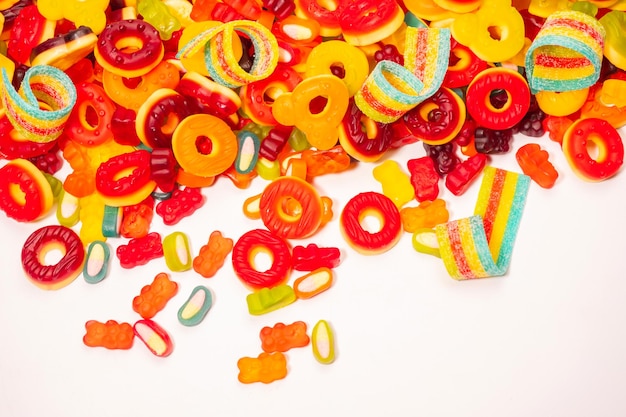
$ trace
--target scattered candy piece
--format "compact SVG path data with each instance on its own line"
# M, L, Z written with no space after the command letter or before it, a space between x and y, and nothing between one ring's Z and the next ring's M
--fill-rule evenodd
M173 344L169 335L162 327L155 322L149 319L145 319L143 320L139 320L134 324L133 329L134 333L146 346L155 356L162 357L169 356L173 350Z
M168 274L164 273L158 273L155 277L152 283L143 287L139 295L134 297L132 305L134 310L145 319L149 319L153 317L164 308L167 303L178 291L178 284L170 280Z
M194 288L186 302L179 308L177 316L180 323L186 326L194 326L199 324L205 317L212 306L213 300L211 291L207 288L203 286L198 286Z
M93 347L104 347L108 349L130 349L133 344L134 336L133 327L128 323L119 323L114 320L108 320L105 324L94 320L86 321L85 327L86 332L83 338L83 342L86 346Z
M312 329L312 349L315 359L322 364L329 364L335 361L334 336L332 329L327 321L323 320L319 320Z
M189 240L186 234L182 232L173 232L165 237L163 240L163 251L166 264L171 271L180 272L191 269L192 265L192 259L189 244Z
M233 247L233 239L223 237L220 231L213 231L210 236L207 244L202 246L198 255L193 260L193 270L206 278L213 277L223 265L226 257L231 251Z
M250 315L263 315L286 306L294 302L297 298L293 288L285 283L271 288L263 288L250 294L246 297L246 301Z
M306 323L301 321L297 321L291 324L287 325L279 322L272 327L264 326L260 332L260 336L263 351L268 353L277 352L285 352L293 348L308 346L310 340L307 331Z
M245 357L239 359L237 365L239 369L238 380L242 383L252 383L256 382L269 383L285 378L287 374L287 363L285 355L281 352L267 353L263 351L257 358Z
M86 282L93 284L100 282L105 278L108 272L110 256L110 250L108 245L102 241L94 241L89 244L85 262L83 268L83 276Z

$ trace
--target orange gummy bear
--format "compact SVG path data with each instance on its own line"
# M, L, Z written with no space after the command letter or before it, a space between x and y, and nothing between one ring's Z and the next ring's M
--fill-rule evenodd
M134 332L132 326L128 323L119 323L114 320L108 320L105 324L94 320L90 320L85 323L86 333L83 338L83 342L86 346L93 347L104 347L108 349L130 349L133 344Z
M178 287L177 283L170 280L168 274L162 272L156 275L152 283L143 287L139 295L133 299L133 310L140 314L142 318L149 319L153 317L164 308L167 303L177 292Z
M402 222L403 228L406 232L412 233L423 228L432 228L439 224L447 222L449 218L449 212L446 207L446 202L441 199L436 199L432 201L428 200L422 202L416 207L405 207L400 210L400 214Z
M277 352L286 352L292 348L308 346L310 339L307 333L307 327L305 323L300 320L289 325L278 323L272 327L265 327L261 330L260 335L263 351L268 353Z
M272 353L262 352L257 358L245 357L239 359L237 364L239 371L238 380L243 383L252 383L257 382L270 383L276 380L283 379L287 374L287 365L286 358L283 353L279 352Z
M207 244L201 247L199 254L193 260L193 269L205 278L213 277L223 265L226 257L231 251L233 247L233 239L223 237L220 231L213 231L210 236Z

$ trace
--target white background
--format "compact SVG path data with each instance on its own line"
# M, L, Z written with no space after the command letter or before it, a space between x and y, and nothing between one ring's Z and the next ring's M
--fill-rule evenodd
M57 416L67 417L212 415L258 417L340 415L433 416L626 416L626 277L624 273L626 222L626 177L623 172L602 183L587 183L578 178L568 166L558 144L547 139L518 137L513 142L513 152L490 158L492 166L519 171L513 153L521 145L534 140L547 150L561 177L549 191L532 183L508 273L503 277L461 283L450 279L440 259L415 252L406 233L396 247L383 255L364 256L351 249L339 234L339 214L348 199L362 191L382 190L371 174L375 164L361 164L349 172L317 178L314 182L321 194L333 198L335 214L332 221L310 239L292 243L340 247L343 261L336 269L334 285L325 293L260 317L248 315L245 299L248 292L233 273L230 258L214 278L204 279L193 271L170 273L180 291L154 319L169 332L176 346L170 358L157 358L137 338L132 349L121 351L86 347L82 342L86 320L135 322L139 317L132 309L132 298L161 271L168 271L163 259L125 271L114 255L108 278L92 286L80 277L66 288L50 292L35 287L22 275L20 249L27 236L42 225L57 223L54 213L35 224L21 224L0 216L0 416L22 417ZM305 321L310 329L320 319L328 320L335 332L337 357L332 365L317 364L309 346L288 351L288 377L272 384L239 384L237 359L261 354L260 329L281 322ZM223 177L205 191L206 201L202 209L175 226L166 227L156 214L152 228L163 236L177 230L188 234L194 256L214 229L235 240L246 231L263 225L242 216L242 201L261 191L266 182L258 177L248 190L239 190ZM215 302L204 321L194 328L178 324L176 313L195 286L203 284L212 290ZM459 198L443 189L439 197L446 199L452 219L472 215L480 180ZM425 155L421 143L416 143L386 154L405 168L405 160ZM113 252L123 239L108 239Z

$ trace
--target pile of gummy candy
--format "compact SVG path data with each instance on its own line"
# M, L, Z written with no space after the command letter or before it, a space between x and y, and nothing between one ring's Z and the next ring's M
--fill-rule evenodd
M170 272L194 271L207 279L218 273L230 255L235 274L250 291L247 300L249 314L261 315L329 290L342 254L338 247L299 246L333 218L332 198L318 194L313 178L340 173L359 163L378 163L372 172L383 190L358 193L340 208L340 233L352 249L367 256L391 250L404 233L411 233L414 250L441 258L450 277L461 280L505 275L530 183L550 189L559 177L545 149L531 142L515 151L521 174L492 167L490 157L508 152L514 135L549 138L559 143L570 168L585 181L603 181L619 173L625 152L618 129L626 124L626 42L622 34L626 21L626 0L335 0L110 0L11 0L0 2L2 8L0 148L0 209L15 222L36 222L54 213L59 223L38 228L25 240L21 260L26 277L41 289L58 290L82 275L92 285L106 278L113 253L122 268L131 269L163 257ZM264 224L233 240L215 230L196 255L191 252L188 236L180 230L163 237L150 229L155 212L169 227L190 216L205 203L205 195L220 176L245 190L257 176L268 183L261 193L245 200L243 214ZM132 300L133 309L142 317L135 323L87 321L84 345L127 350L137 337L157 356L168 356L174 348L169 333L152 319L178 291L178 285L163 271ZM311 344L315 358L324 365L334 361L333 330L321 319L308 335L305 322L264 327L260 333L263 354L238 361L240 382L270 382L287 376L286 350ZM211 290L198 285L178 311L178 320L185 326L199 325L213 304ZM451 221L439 186L460 197L480 177L481 183L474 216ZM405 167L384 156L389 150L421 141L426 155L409 160ZM61 247L62 258L52 264L45 261L47 252ZM272 263L266 270L255 263L259 252L268 255ZM363 223L366 216L376 216L381 226L373 231ZM293 270L305 273L290 284ZM59 176L64 163L70 173Z

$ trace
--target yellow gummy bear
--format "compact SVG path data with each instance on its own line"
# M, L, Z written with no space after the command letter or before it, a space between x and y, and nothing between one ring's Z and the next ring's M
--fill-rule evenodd
M386 160L373 169L374 178L381 183L383 194L391 199L398 208L400 208L407 203L415 198L415 191L408 175L404 172L396 161L392 160Z
M476 12L459 15L454 20L451 26L451 34L459 43L470 48L480 59L489 62L500 62L509 60L520 52L524 45L524 21L518 10L511 6L511 0L485 0L483 4Z
M96 34L100 34L106 25L106 16L105 11L109 4L109 0L67 0L63 2L59 2L55 0L38 0L37 5L38 11L48 20L56 21L66 19L74 23L76 27L84 26L88 27Z

